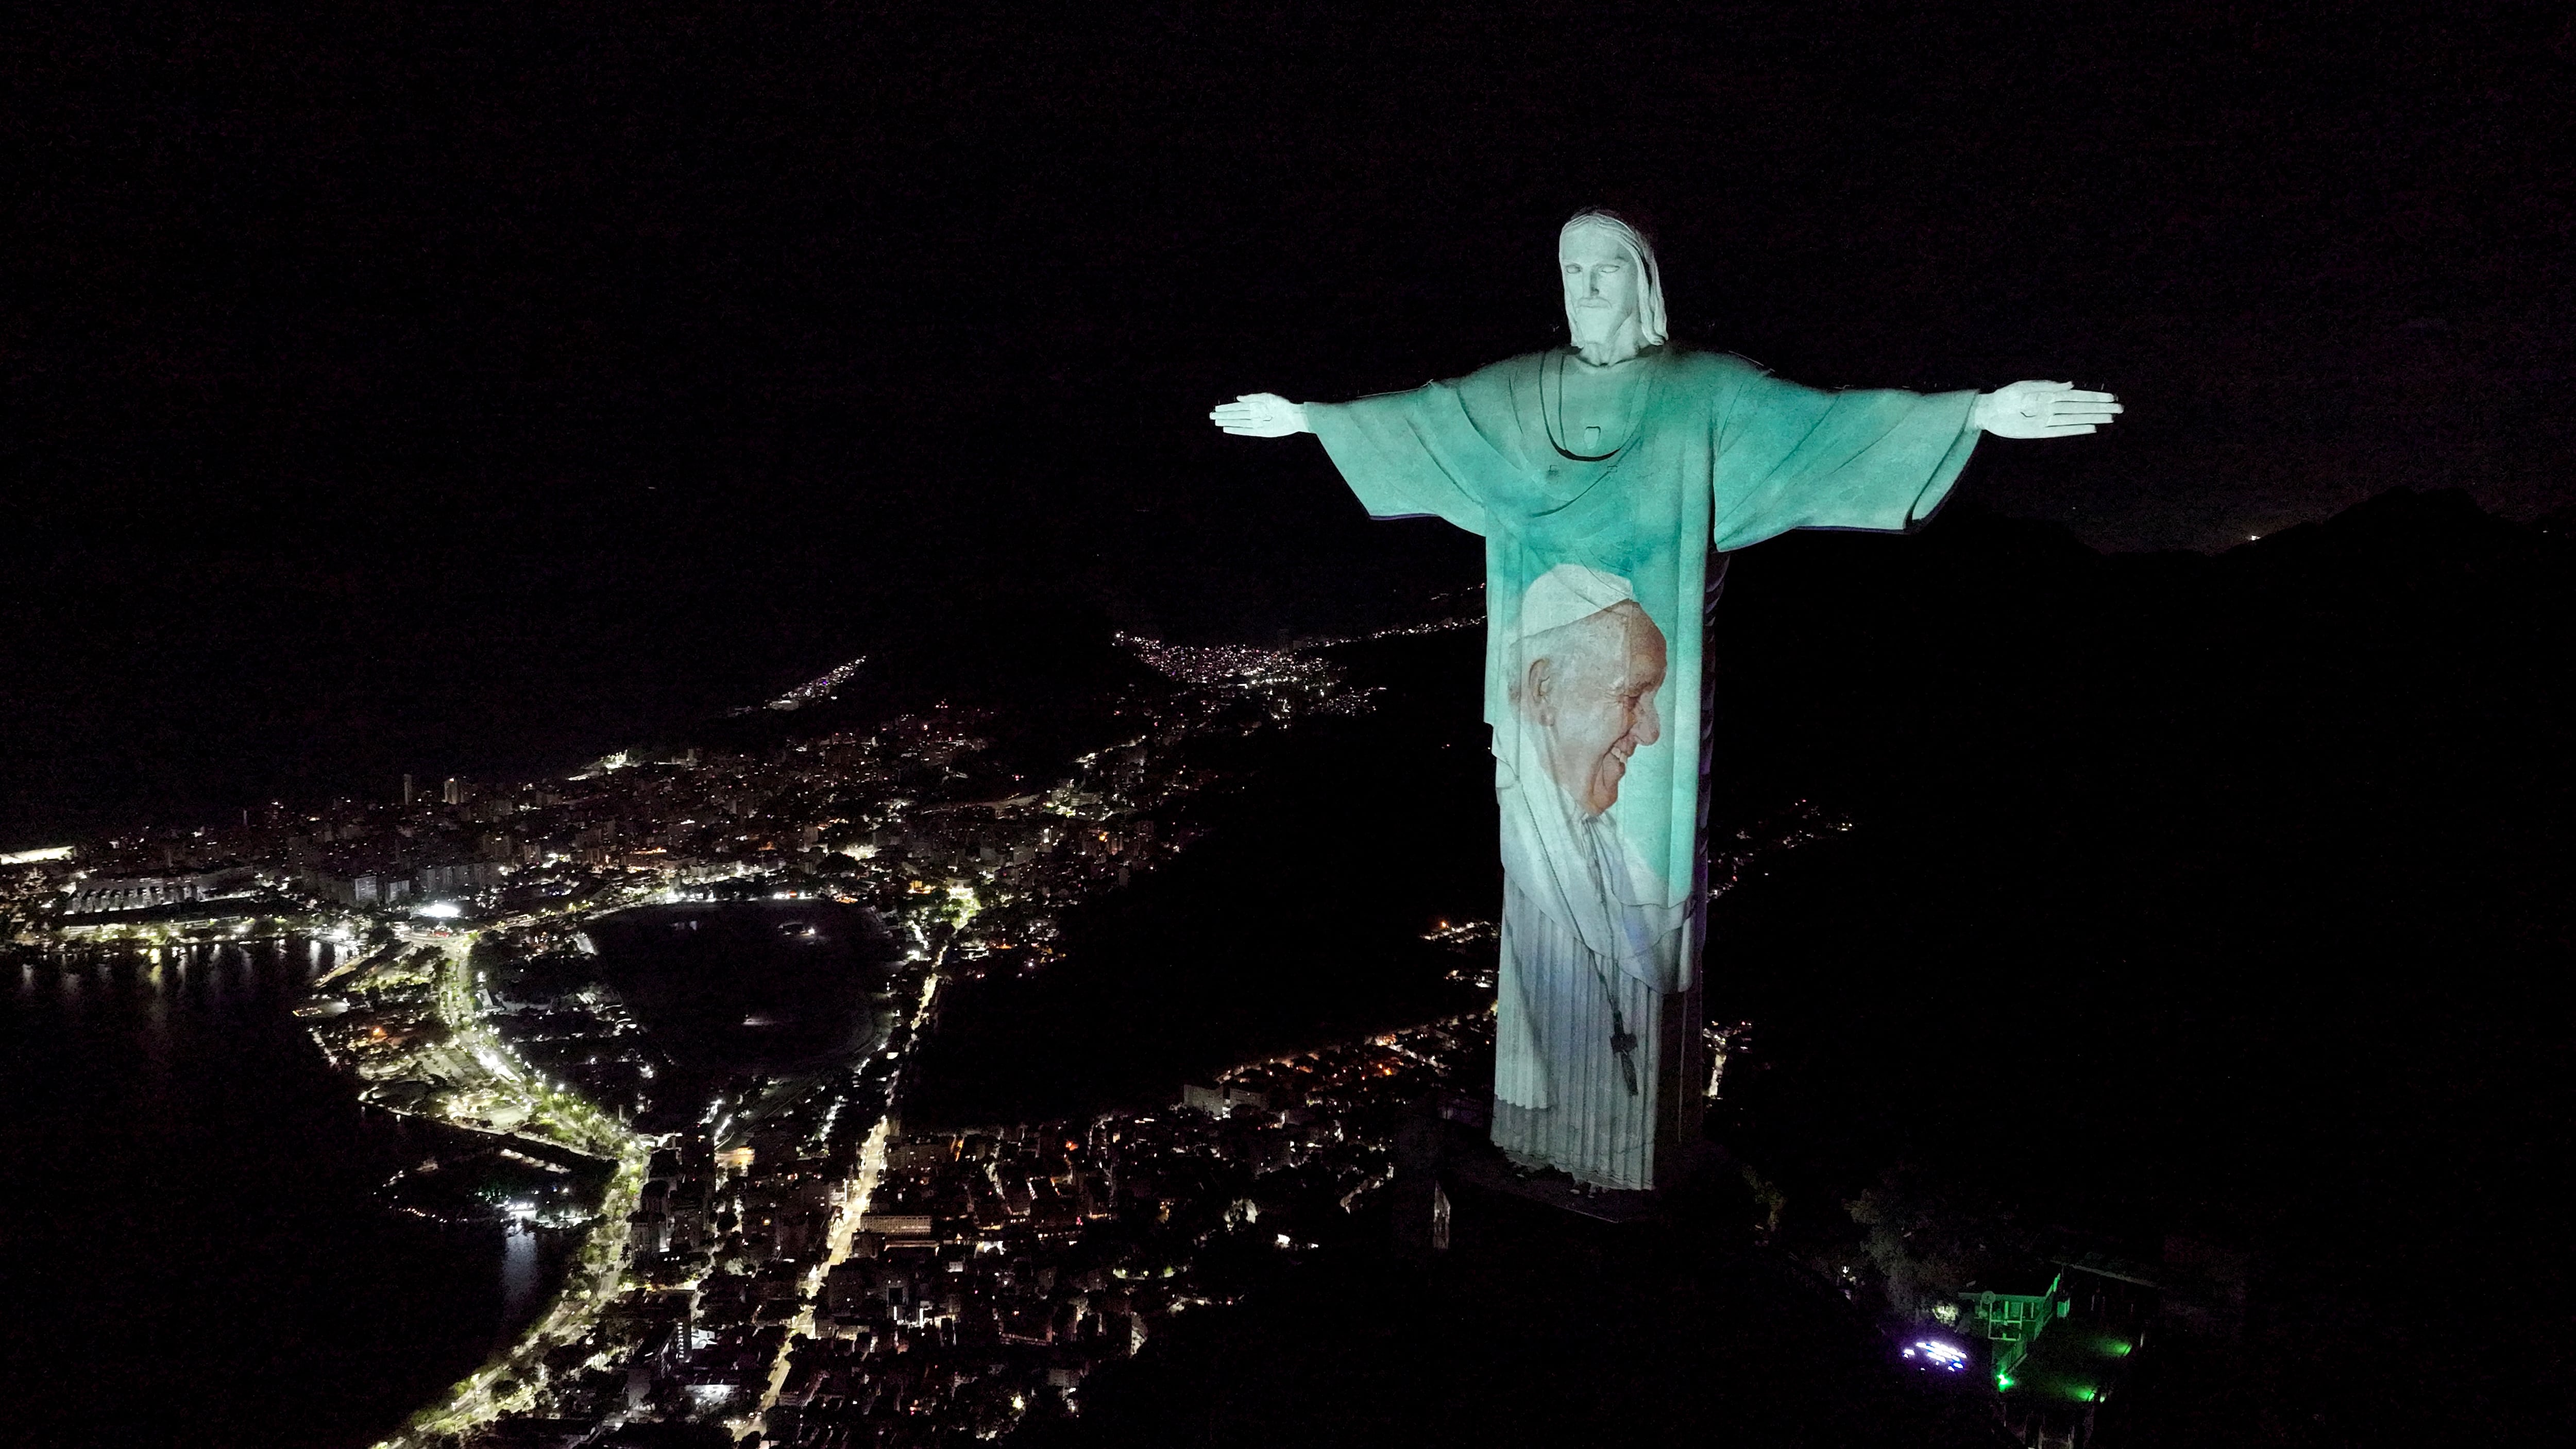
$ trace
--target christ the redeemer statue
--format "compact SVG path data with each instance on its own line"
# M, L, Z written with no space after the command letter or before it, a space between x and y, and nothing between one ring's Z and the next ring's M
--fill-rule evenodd
M1981 431L2029 439L2092 433L2122 411L2111 395L2038 380L1980 392L1820 391L1780 380L1743 358L1670 344L1655 257L1648 241L1615 214L1587 210L1565 223L1557 249L1572 345L1508 359L1456 380L1336 405L1249 394L1209 414L1226 433L1266 437L1312 431L1372 517L1437 516L1485 538L1488 579L1485 714L1492 728L1505 873L1492 1137L1517 1162L1555 1167L1598 1187L1645 1190L1667 1181L1697 1123L1705 880L1703 780L1709 766L1701 634L1716 557L1798 527L1904 531L1924 523L1951 488Z

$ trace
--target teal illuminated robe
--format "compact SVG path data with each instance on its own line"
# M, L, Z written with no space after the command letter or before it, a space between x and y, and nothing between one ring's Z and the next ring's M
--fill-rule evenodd
M1799 527L1902 531L1926 519L1954 483L1978 435L1968 419L1975 392L1820 391L1784 381L1740 357L1662 346L1610 369L1614 404L1568 419L1564 374L1589 367L1566 348L1508 359L1456 380L1343 404L1307 404L1309 424L1372 517L1436 516L1485 538L1488 574L1486 718L1493 729L1505 875L1493 1136L1508 1153L1607 1188L1646 1189L1667 1181L1700 1110L1700 960L1705 911L1704 784L1708 756L1702 644L1712 557ZM1646 682L1655 632L1666 664L1659 686L1618 701L1618 685ZM1552 680L1565 705L1542 708Z

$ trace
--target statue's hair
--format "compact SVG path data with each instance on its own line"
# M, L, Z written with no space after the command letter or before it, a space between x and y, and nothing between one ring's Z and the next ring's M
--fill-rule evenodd
M1637 226L1615 212L1599 208L1587 208L1574 214L1560 230L1560 246L1565 236L1582 227L1595 227L1608 232L1630 251L1638 271L1638 323L1640 342L1645 345L1660 345L1669 339L1666 311L1655 254L1651 242Z
M1524 594L1515 629L1514 659L1506 685L1506 696L1515 707L1524 705L1530 667L1541 658L1568 660L1576 667L1597 667L1604 662L1589 644L1604 624L1614 621L1619 608L1639 609L1630 580L1583 564L1559 564L1535 580ZM1619 642L1609 647L1624 652L1624 627Z

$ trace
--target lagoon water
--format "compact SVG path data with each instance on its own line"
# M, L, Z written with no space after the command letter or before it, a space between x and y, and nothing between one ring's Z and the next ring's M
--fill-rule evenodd
M331 964L327 943L291 941L0 959L0 1304L0 1375L6 1442L58 1446L355 1446L371 1443L476 1363L542 1306L564 1254L496 1227L445 1227L387 1210L374 1192L394 1171L435 1151L436 1129L358 1106L351 1083L331 1071L290 1011L304 981Z

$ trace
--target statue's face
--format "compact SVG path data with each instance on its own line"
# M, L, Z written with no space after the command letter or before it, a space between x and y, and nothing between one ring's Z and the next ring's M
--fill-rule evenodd
M1565 639L1532 665L1527 690L1532 721L1543 731L1545 758L1549 774L1588 814L1599 814L1615 803L1629 758L1640 748L1654 744L1661 735L1655 697L1667 673L1667 644L1660 630L1638 605L1625 601L1557 631Z
M1622 323L1638 316L1640 279L1630 250L1612 233L1600 227L1582 225L1560 238L1559 261L1569 325L1577 337L1608 338Z

